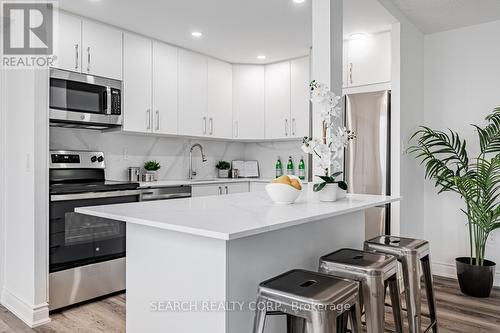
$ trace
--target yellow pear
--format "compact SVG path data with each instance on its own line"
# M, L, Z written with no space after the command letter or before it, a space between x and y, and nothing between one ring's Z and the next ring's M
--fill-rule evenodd
M298 190L301 190L302 188L301 184L298 180L294 179L292 179L290 185L292 186Z
M289 176L285 175L282 176L278 178L273 180L272 182L274 183L278 183L290 185L291 184L291 180Z

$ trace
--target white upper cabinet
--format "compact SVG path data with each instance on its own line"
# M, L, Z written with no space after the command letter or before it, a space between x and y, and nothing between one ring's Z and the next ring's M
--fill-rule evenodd
M179 110L179 135L195 136L208 135L208 131L207 102L207 57L196 53L184 50L179 50Z
M83 20L82 29L82 44L83 48L82 69L83 73L121 80L122 78L122 31L108 26L90 21Z
M152 44L151 40L134 34L124 33L124 72L123 76L124 122L123 129L127 131L142 132L151 132L153 127L152 100Z
M153 44L153 100L152 106L153 114L153 132L161 134L177 134L178 130L178 49L172 46L154 41Z
M299 138L309 135L310 113L309 93L310 73L309 57L303 57L305 58L296 59L291 61L291 136Z
M57 57L57 61L54 67L70 71L81 72L82 56L82 48L81 37L82 21L80 18L60 12L59 15L59 24L57 27L57 37L55 43L55 54Z
M58 58L55 67L66 70L121 80L122 76L122 31L108 26L76 17L60 11L56 45L56 54Z
M265 135L265 71L264 66L256 65L233 65L233 137L239 139L264 139Z
M290 71L290 61L265 66L265 135L266 139L279 139L291 137L291 126L290 111L291 95L290 86L291 82Z
M344 65L346 73L345 87L354 87L373 84L391 82L391 32L384 32L345 42L346 54Z
M208 124L207 135L219 138L232 138L232 125L233 121L232 102L233 79L232 78L232 64L209 58L208 61L208 112L207 110Z

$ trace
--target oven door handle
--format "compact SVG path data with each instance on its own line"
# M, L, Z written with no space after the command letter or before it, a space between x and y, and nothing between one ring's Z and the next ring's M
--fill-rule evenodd
M151 193L143 193L142 196L141 200L144 201L164 200L172 199L185 198L190 198L192 194L188 193L184 193L168 194L163 194L155 195Z
M72 194L50 195L50 201L55 202L60 201L81 200L90 199L111 198L116 197L133 196L135 195L140 196L141 192L140 190L126 190L122 191L98 192L82 193Z

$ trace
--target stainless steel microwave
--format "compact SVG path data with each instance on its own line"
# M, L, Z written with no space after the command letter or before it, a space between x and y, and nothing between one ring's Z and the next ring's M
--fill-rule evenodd
M121 81L61 70L55 69L50 69L49 116L51 126L74 127L81 127L93 129L100 129L121 126L123 122L121 103L121 97L122 83Z

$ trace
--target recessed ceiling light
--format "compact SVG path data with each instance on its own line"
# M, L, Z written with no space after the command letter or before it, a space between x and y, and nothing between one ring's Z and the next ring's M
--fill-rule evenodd
M354 40L361 39L367 36L366 35L365 33L354 33L349 36L349 39Z
M294 3L299 4L303 3L306 1L304 0L293 0Z
M266 56L264 55L259 55L258 54L257 59L261 60L265 60L266 58Z
M203 33L199 31L194 31L190 34L194 37L197 38L201 38L203 35Z

